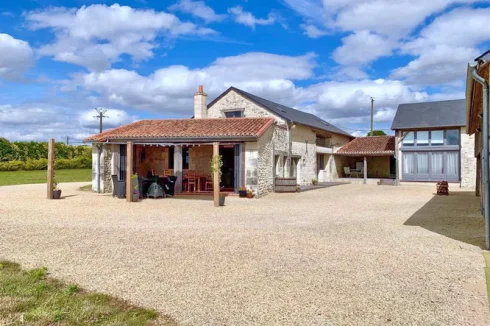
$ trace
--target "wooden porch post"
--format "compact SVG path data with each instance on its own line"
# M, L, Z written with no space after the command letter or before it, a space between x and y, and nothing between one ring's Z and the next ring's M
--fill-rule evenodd
M219 196L220 192L219 177L219 172L216 168L213 172L213 189L214 207L219 207ZM217 162L219 155L219 142L214 142L213 145L213 162Z
M126 201L128 202L132 202L133 184L132 176L133 172L133 142L129 141L131 142L127 142L127 147L126 168Z
M54 147L55 143L54 139L50 138L48 144L48 155L47 176L47 199L53 199L54 174L54 166L55 152Z
M362 183L367 184L367 158L368 157L364 156L364 162L363 166L364 176L364 182Z

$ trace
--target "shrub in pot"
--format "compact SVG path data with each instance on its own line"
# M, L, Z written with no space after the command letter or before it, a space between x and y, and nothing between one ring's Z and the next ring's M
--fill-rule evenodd
M58 189L58 184L55 177L53 179L53 199L60 199L61 197L61 189Z
M136 172L134 175L133 173L132 180L133 187L132 200L134 202L138 202L140 197L139 186L138 174Z
M240 187L238 191L240 199L241 198L246 198L247 196L247 188L243 186L241 187Z

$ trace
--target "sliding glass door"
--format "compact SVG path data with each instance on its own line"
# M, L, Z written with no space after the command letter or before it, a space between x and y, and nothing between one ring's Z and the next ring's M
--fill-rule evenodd
M459 173L460 169L459 158L459 151L404 151L402 155L402 179L406 181L440 181L445 180L454 182L459 181Z

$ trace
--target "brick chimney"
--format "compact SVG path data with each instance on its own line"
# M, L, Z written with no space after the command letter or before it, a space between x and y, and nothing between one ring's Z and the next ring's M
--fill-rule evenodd
M207 95L203 90L203 86L199 84L198 90L194 95L194 118L197 119L207 118Z

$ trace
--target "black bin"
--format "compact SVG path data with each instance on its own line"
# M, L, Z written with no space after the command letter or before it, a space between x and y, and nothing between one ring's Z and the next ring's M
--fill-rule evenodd
M163 186L164 191L167 196L174 196L175 192L175 185L177 180L177 176L168 176L167 178L166 176L164 183L164 188Z

